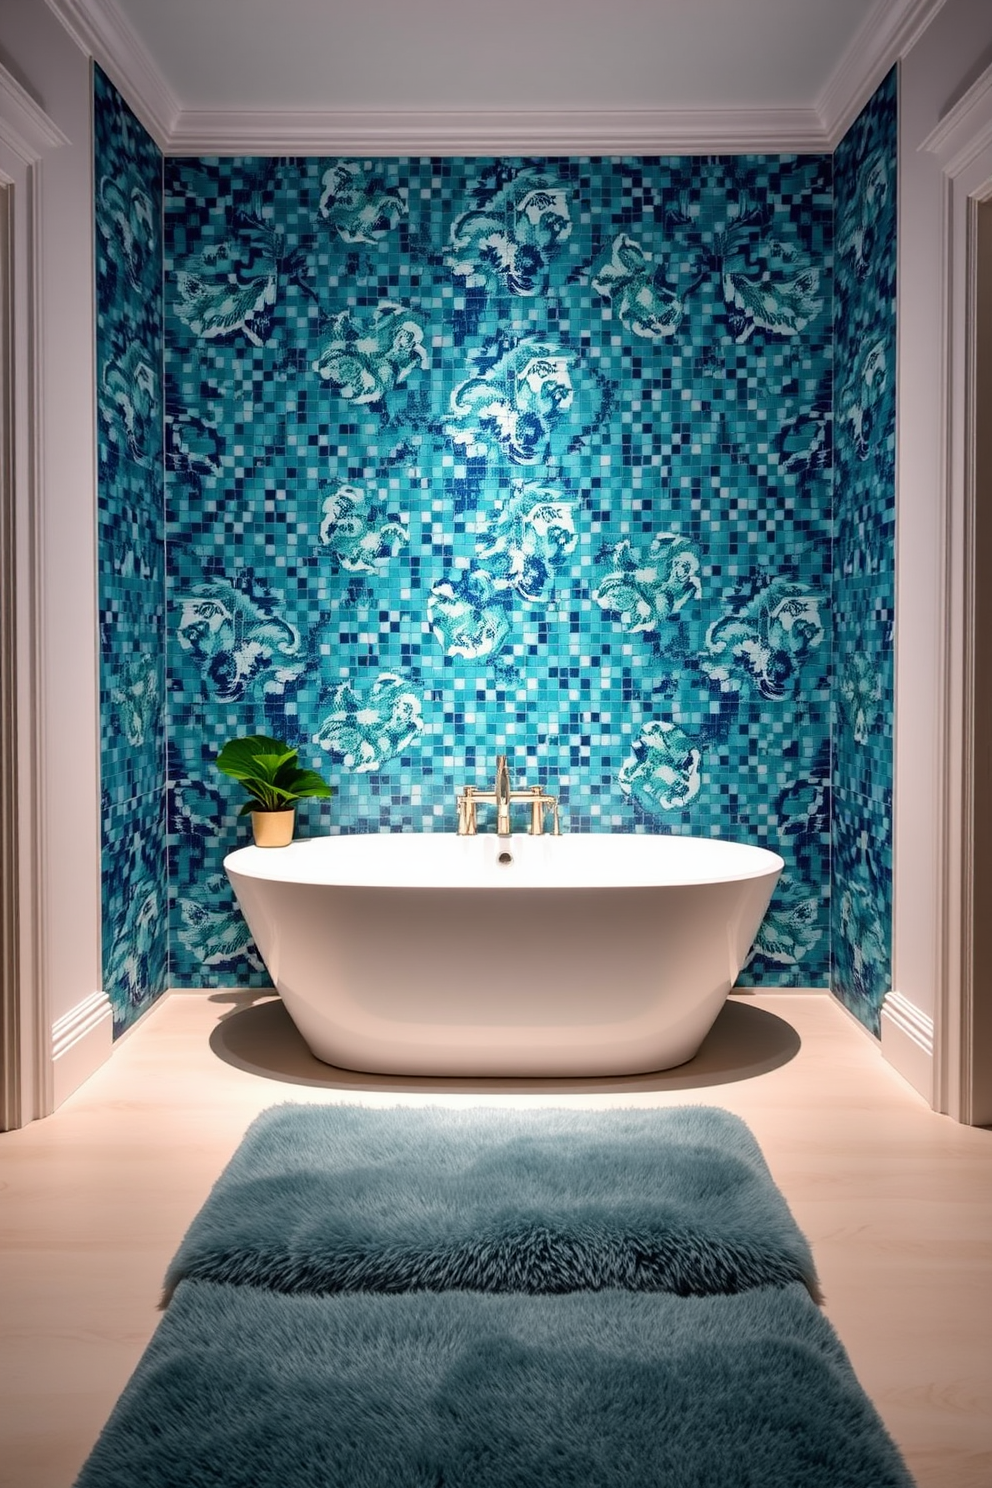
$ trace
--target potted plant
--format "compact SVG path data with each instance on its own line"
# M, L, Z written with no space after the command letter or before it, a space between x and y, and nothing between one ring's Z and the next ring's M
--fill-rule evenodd
M307 797L328 798L333 790L315 771L298 767L298 751L283 741L260 735L253 735L229 740L216 758L217 769L241 783L250 796L238 814L251 814L255 844L264 847L287 845L293 838L296 802Z

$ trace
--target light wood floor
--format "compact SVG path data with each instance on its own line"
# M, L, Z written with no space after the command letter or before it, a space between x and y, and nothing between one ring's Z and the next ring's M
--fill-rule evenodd
M395 1080L331 1071L308 1056L278 1003L255 993L173 994L119 1044L112 1059L51 1118L0 1138L0 1483L6 1488L68 1488L158 1321L156 1306L162 1275L188 1224L255 1114L278 1101L357 1100L370 1103L713 1104L735 1111L749 1123L816 1256L830 1318L921 1488L988 1488L992 1483L992 1132L961 1127L934 1113L882 1060L873 1042L824 994L734 996L696 1062L670 1074L584 1082Z

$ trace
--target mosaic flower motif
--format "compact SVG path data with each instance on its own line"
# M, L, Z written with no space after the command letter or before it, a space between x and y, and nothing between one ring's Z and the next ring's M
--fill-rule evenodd
M823 642L825 633L820 614L821 597L789 579L772 579L750 598L738 602L738 608L709 626L705 643L711 659L702 659L703 670L726 691L741 691L749 687L762 697L775 702L796 694L802 661Z
M367 495L357 487L344 485L323 500L319 540L348 572L379 573L409 543L409 529L398 522L381 522L378 508L369 504Z
M890 567L893 515L890 503L883 515L878 512L877 493L870 485L869 490L860 504L856 504L851 493L837 515L834 550L835 572L845 577L876 576L885 572Z
M169 830L174 835L193 839L216 835L217 824L229 807L221 792L208 786L205 782L184 777L174 779L169 799L170 805L170 817Z
M204 248L200 253L189 258L177 272L177 294L176 313L197 337L209 339L243 333L254 346L261 346L270 334L272 308L276 302L280 259L280 237L275 230L245 214L239 220L243 229L238 237L230 237Z
M110 553L109 569L115 576L128 579L137 578L157 585L162 554L160 533L146 523L143 528L136 523L126 525L119 513L115 522L110 523L112 535L105 533L104 554Z
M889 970L889 949L887 932L882 921L880 897L866 869L859 862L852 875L843 880L839 890L839 934L835 935L835 956L838 974L838 989L844 1001L853 1004L852 1010L862 1016L867 1009L870 1023L877 1033L878 1013L888 988Z
M701 598L700 560L697 550L689 541L674 533L660 533L653 539L646 559L636 552L626 538L616 545L611 554L612 568L593 592L593 597L601 608L617 616L622 628L630 633L652 632L679 612L689 600Z
M506 348L484 372L459 384L452 393L447 431L455 444L461 446L467 455L477 457L498 449L514 464L533 465L548 457L552 434L563 423L575 400L571 375L572 355L559 346L527 337Z
M118 163L118 170L102 177L98 186L99 209L96 214L96 222L109 257L115 262L122 264L130 284L137 290L148 289L147 277L157 271L158 263L156 211L142 177L132 164Z
M235 968L246 962L251 969L260 970L263 964L254 946L246 923L237 907L231 905L231 889L224 875L213 874L196 888L196 897L182 897L179 901L181 921L177 936L196 964L217 968Z
M314 742L339 760L344 769L362 773L378 770L389 760L401 754L413 744L424 727L420 699L408 680L399 674L384 672L378 675L369 687L356 690L348 680L337 686L331 696L332 709L322 721L313 737Z
M114 906L109 944L105 956L105 984L113 1005L115 1025L128 1024L150 994L158 990L160 963L162 958L161 929L164 907L158 882L138 870L125 876L122 901Z
M889 229L890 172L885 150L878 148L869 152L857 171L856 182L851 190L840 194L841 208L837 247L838 260L848 260L858 280L863 281L868 277L879 248Z
M794 336L804 329L822 310L823 302L819 295L819 271L805 253L795 245L776 238L762 239L757 242L741 241L729 234L722 267L723 292L736 342L743 343L759 328L779 335Z
M886 439L890 431L890 420L879 420L880 408L888 387L887 347L884 339L880 338L862 345L854 358L852 375L841 391L840 418L845 441L860 460L867 460L879 436Z
M491 575L480 569L467 571L457 579L435 581L427 603L428 618L435 636L446 655L481 660L496 655L504 645L509 629L509 622L503 597Z
M167 397L165 428L167 468L178 473L192 472L197 475L217 476L220 472L224 440L220 430L188 409L178 412L172 403L171 398Z
M856 742L863 745L867 742L880 721L882 712L883 686L876 659L861 650L848 652L844 660L838 687L839 709Z
M265 693L281 693L287 684L301 674L305 665L300 635L296 628L276 613L277 597L268 593L254 594L245 586L221 579L194 585L189 593L178 598L180 613L176 636L181 649L189 653L201 670L206 685L219 703L242 699L253 685L259 683Z
M478 285L519 296L535 296L547 287L549 265L571 233L572 227L567 190L553 174L530 167L513 172L508 180L502 175L506 168L500 166L495 184L483 183L475 189L476 206L458 216L451 229L445 263L470 286Z
M131 459L144 466L150 465L161 453L159 378L151 348L144 345L139 338L130 339L123 351L107 360L103 370L100 409L109 426L112 436L122 443Z
M322 176L322 192L319 203L319 213L337 232L344 242L351 244L378 244L407 214L406 193L398 188L386 188L379 177L369 174L358 162L341 160L329 167Z
M819 923L820 915L820 902L818 896L810 893L808 887L789 880L783 875L776 888L771 905L759 929L747 963L760 956L775 964L791 966L800 964L822 938L823 930Z
M776 439L780 470L787 474L809 475L830 468L832 461L832 436L833 414L829 406L810 408L780 424Z
M823 310L819 269L805 249L784 234L771 232L772 215L767 202L755 200L737 172L717 163L675 192L664 213L665 242L663 256L646 248L624 231L613 238L608 254L592 271L592 287L610 299L621 322L637 336L653 339L674 335L683 326L691 294L706 280L718 279L726 309L728 326L740 345L759 329L778 336L796 336ZM657 232L656 223L646 219L645 231Z
M681 809L699 793L702 749L677 725L669 721L651 720L643 725L638 739L634 742L632 755L621 764L617 779L621 791L635 800L646 811L652 814Z
M412 372L429 365L424 325L418 314L403 304L383 301L370 316L357 317L348 308L332 318L330 332L311 368L347 401L359 404L378 402L407 379Z
M812 841L829 831L831 802L829 746L823 758L810 773L792 782L779 793L775 805L775 814L780 834L801 845Z
M556 576L562 572L579 543L574 521L574 504L563 499L560 489L533 481L514 480L510 494L488 526L487 533L477 546L479 565L490 577L496 589L511 589L527 604L545 604L553 597Z
M610 260L602 265L592 279L592 288L610 300L621 322L636 335L651 339L673 335L679 329L685 314L687 296L700 280L695 279L681 292L668 281L665 264L657 261L624 232L613 239Z
M136 748L142 746L154 733L158 722L159 704L159 665L156 656L146 654L130 658L117 670L110 687L110 702L115 711L120 730L129 745Z

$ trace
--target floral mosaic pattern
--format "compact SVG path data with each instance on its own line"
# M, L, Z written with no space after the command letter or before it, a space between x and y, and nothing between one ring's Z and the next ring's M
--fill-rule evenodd
M378 508L370 503L366 492L346 484L324 499L318 539L338 560L342 567L350 572L376 574L409 543L409 531L400 521L381 520Z
M164 850L165 728L164 502L162 456L163 403L161 381L162 347L161 154L101 71L95 70L95 237L97 282L98 544L102 723L101 760L103 816L103 984L112 1002L115 1034L129 1026L167 985L167 880Z
M321 218L330 225L346 244L375 244L381 242L407 215L406 193L402 188L388 189L371 170L354 161L340 160L327 168L321 179L322 188L318 208Z
M258 729L289 738L335 781L334 800L302 807L303 830L452 830L455 786L488 781L497 748L509 753L513 772L559 792L570 829L686 832L747 838L782 852L787 868L741 981L815 986L827 979L871 1028L889 982L894 368L895 77L888 78L831 160L825 157L641 160L168 160L165 165L165 389L163 394L159 154L99 71L96 95L106 979L122 1029L165 984L267 981L220 866L245 829L212 758L231 733ZM163 504L169 509L169 592L163 605ZM161 926L171 896L171 966ZM163 712L169 706L171 747L165 771ZM164 416L167 503L160 484ZM171 876L160 852L164 813Z
M519 296L532 296L547 290L551 266L572 231L571 193L566 183L552 170L496 162L467 189L473 204L457 217L451 228L445 261L454 274L464 278L466 285Z
M168 975L168 945L166 936L168 887L162 868L164 831L164 792L160 789L113 806L107 805L105 794L102 887L104 914L103 940L104 986L112 1002L115 1033L125 1030L166 987Z
M702 751L678 726L668 721L654 720L644 725L633 745L633 753L621 766L616 780L622 792L635 800L649 813L663 813L685 806L699 793Z
M628 539L624 539L611 551L611 568L594 592L595 602L615 616L624 629L632 632L656 632L691 600L702 599L699 555L691 543L677 534L663 533L652 539L647 555L643 557L633 550Z
M420 699L406 678L390 673L382 673L359 694L350 682L344 682L334 689L331 699L331 711L322 719L313 740L345 769L363 773L378 770L388 761L408 751L423 727Z
M380 403L388 392L402 384L414 370L428 366L428 355L424 343L425 328L417 314L407 306L386 301L380 304L371 315L359 318L348 308L334 317L312 369L343 398L357 404Z
M832 358L832 163L826 156L687 160L169 160L166 164L167 418L173 975L177 983L266 979L219 873L224 853L244 837L211 760L234 730L286 736L335 783L334 800L313 806L314 830L453 830L456 786L488 781L497 751L509 754L512 772L558 792L571 830L662 831L747 838L783 852L789 876L744 980L822 985L828 953Z
M837 263L835 293L836 399L835 438L835 550L833 575L835 622L833 876L831 985L848 1008L877 1034L882 1001L891 984L891 869L895 454L896 75L890 74L835 152Z
M200 671L206 692L221 702L241 701L249 694L280 693L304 671L300 633L280 613L280 596L255 583L253 575L236 575L233 580L219 579L192 585L188 591L173 595L173 605L179 610L174 633L180 652L186 652Z
M775 579L760 583L754 596L742 599L707 630L706 644L710 657L703 662L704 670L725 690L749 690L771 701L795 695L801 679L801 663L825 641L825 630L821 612L823 597L790 579Z

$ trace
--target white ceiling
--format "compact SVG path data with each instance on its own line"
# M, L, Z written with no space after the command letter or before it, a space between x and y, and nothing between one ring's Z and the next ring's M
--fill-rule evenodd
M155 63L182 108L197 110L609 110L814 106L873 5L873 0L165 0L117 0L117 6Z
M889 68L927 25L944 0L46 0L77 40L107 71L165 151L182 154L297 153L334 154L657 153L832 149Z

